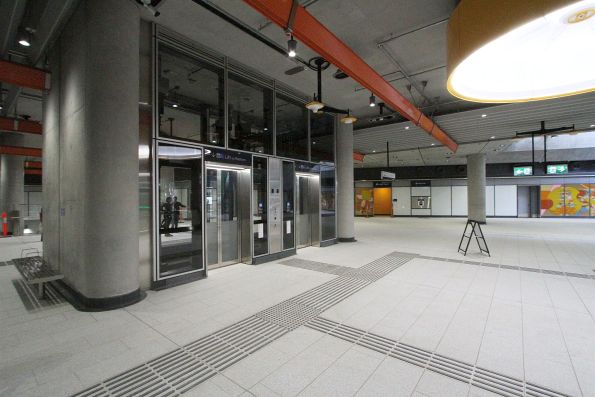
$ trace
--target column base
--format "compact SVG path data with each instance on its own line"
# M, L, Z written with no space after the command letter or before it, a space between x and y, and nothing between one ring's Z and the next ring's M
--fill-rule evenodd
M129 293L122 295L104 298L90 298L85 296L61 280L52 283L70 304L72 304L78 311L92 312L107 311L122 308L137 303L146 297L146 293L138 289Z
M358 241L354 238L356 237L343 238L345 237L340 237L336 240L341 243L346 243L355 242Z

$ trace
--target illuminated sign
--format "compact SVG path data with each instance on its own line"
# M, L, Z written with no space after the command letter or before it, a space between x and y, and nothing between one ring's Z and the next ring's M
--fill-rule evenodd
M514 167L514 171L513 175L516 176L529 176L533 175L533 167L531 166L522 166L520 167Z
M567 174L568 172L568 164L548 164L546 169L548 175Z

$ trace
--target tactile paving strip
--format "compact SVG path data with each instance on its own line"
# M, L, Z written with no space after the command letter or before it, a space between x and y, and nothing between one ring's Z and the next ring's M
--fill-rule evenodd
M507 265L477 261L436 257L420 255L417 258L442 261L472 265L490 267L511 270L515 270L528 272L541 273L545 274L563 276L587 279L595 279L595 275L579 273L567 272L537 268L518 266Z
M497 394L505 396L567 397L567 395L547 388L486 369L419 348L330 320L318 316L305 325L310 328L395 358L469 384Z
M278 263L288 266L321 272L338 275L341 275L350 270L351 268L345 266L341 266L319 262L295 258L291 258Z
M401 266L415 256L407 254L392 253L355 270L361 271L339 276L310 290L284 301L223 329L114 377L110 378L75 395L79 397L162 396L177 396L189 390L287 333L288 332L310 322L325 310L345 299L371 283Z

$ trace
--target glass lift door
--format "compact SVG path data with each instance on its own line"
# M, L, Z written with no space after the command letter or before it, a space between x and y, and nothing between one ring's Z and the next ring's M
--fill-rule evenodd
M319 176L315 174L307 175L297 175L296 181L297 189L297 197L296 214L298 235L297 236L297 248L301 248L313 245L318 245L320 242L320 180Z
M210 269L240 262L240 221L238 199L238 175L239 171L213 168L207 168L206 195L205 205L207 217L206 221L207 235L207 263Z

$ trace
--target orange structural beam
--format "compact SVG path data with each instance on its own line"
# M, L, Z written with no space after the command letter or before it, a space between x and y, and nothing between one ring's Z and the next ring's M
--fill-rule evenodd
M24 166L25 168L36 169L41 169L42 167L42 162L38 161L26 161L24 162Z
M6 83L21 87L39 90L46 90L50 88L50 74L43 70L12 62L4 60L0 60L0 81Z
M361 85L369 90L384 101L388 107L393 108L406 118L411 121L454 152L458 149L458 144L443 130L404 97L388 82L351 49L315 18L302 6L297 5L294 16L292 30L294 37L306 45L347 74ZM263 15L284 29L288 27L293 0L243 0L248 4Z
M36 121L24 120L12 118L4 117L0 117L0 130L9 131L28 133L35 134L42 134L43 129L42 124Z
M354 152L353 155L353 160L362 162L363 160L364 162L365 155L361 153L357 152Z
M25 156L32 157L42 157L42 150L37 148L26 147L8 146L0 146L0 154L11 155Z
M29 175L42 175L42 169L25 169L24 172L24 174Z

